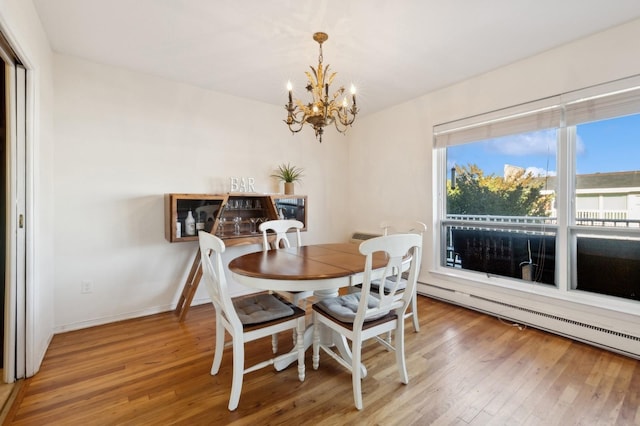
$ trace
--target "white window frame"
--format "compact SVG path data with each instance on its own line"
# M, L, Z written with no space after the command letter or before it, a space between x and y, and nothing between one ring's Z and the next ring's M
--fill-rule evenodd
M433 262L435 273L476 282L515 289L523 289L523 281L507 277L486 276L475 271L446 267L446 241L443 235L443 224L451 222L446 218L446 187L448 172L446 150L451 145L516 133L521 129L532 130L531 120L558 120L558 135L556 193L557 220L556 231L555 276L556 286L532 283L524 288L528 290L535 286L535 291L568 300L585 302L597 305L605 295L575 290L577 286L576 257L576 240L578 236L609 236L613 238L627 238L640 239L640 230L630 228L618 229L591 227L576 225L575 215L576 125L586 122L640 113L640 75L631 77L479 115L434 126L433 136L434 181L437 203L434 207L435 223L435 250ZM630 299L622 299L608 303L612 307L617 306L623 311L633 311L638 302Z

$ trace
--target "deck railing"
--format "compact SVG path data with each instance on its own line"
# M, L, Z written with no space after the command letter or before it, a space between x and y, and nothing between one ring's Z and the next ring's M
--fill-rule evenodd
M540 217L518 216L477 215L447 215L447 220L462 222L482 222L494 224L514 224L539 226L544 225L557 225L557 217ZM628 228L640 228L640 220L636 219L620 219L618 215L605 215L605 218L599 217L582 217L576 219L576 225L583 226L590 226Z

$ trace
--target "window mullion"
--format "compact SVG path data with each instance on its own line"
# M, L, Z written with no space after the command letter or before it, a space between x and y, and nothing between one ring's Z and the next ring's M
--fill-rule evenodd
M573 178L575 170L575 127L566 127L563 114L562 124L558 132L557 181L556 195L558 230L556 245L556 285L559 290L565 292L571 288L571 278L575 273L575 254L573 248L575 244L574 238L569 230L569 226L574 223L574 207L575 179Z

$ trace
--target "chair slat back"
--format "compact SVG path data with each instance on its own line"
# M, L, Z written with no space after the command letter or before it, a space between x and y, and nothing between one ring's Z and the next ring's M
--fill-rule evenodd
M417 221L398 221L400 222L392 221L382 221L379 228L383 229L383 235L390 235L396 233L413 233L423 235L427 228L423 222Z
M202 275L205 285L216 311L220 314L225 321L237 330L242 330L242 324L235 310L229 293L221 255L225 250L225 245L223 241L214 235L200 230L199 235L199 242L201 259Z
M266 251L270 249L270 246L268 240L268 231L272 231L276 234L276 238L273 244L273 248L277 249L290 247L290 243L287 237L287 233L289 230L294 229L296 234L297 247L301 246L301 239L300 230L305 226L301 221L290 219L280 219L278 220L273 220L264 222L260 224L259 229L263 235L263 250Z
M379 225L383 230L383 235L390 235L398 233L411 233L419 235L422 237L426 231L427 227L423 222L417 221L384 221ZM403 263L403 271L406 271L407 264L410 259L406 257Z
M360 303L354 324L354 328L364 322L367 318L380 313L395 310L399 317L404 315L411 300L416 283L421 261L422 235L406 233L404 234L395 234L378 237L367 240L360 244L360 253L366 256L364 276ZM382 252L387 255L388 261L380 278L382 283L388 278L396 284L388 287L380 286L378 292L371 292L371 283L374 273L372 266L373 253ZM404 291L400 293L399 285L402 272L408 270L409 274ZM368 307L369 294L378 299L377 307L372 308ZM407 258L411 264L406 266Z

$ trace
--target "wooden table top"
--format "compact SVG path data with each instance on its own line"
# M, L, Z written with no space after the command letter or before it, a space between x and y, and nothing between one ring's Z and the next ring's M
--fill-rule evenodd
M364 271L366 257L359 253L359 245L354 243L335 243L304 246L284 249L257 252L243 255L231 261L228 267L231 272L248 277L273 280L319 280L351 276ZM383 253L375 253L373 260L374 269L384 267L388 261Z

